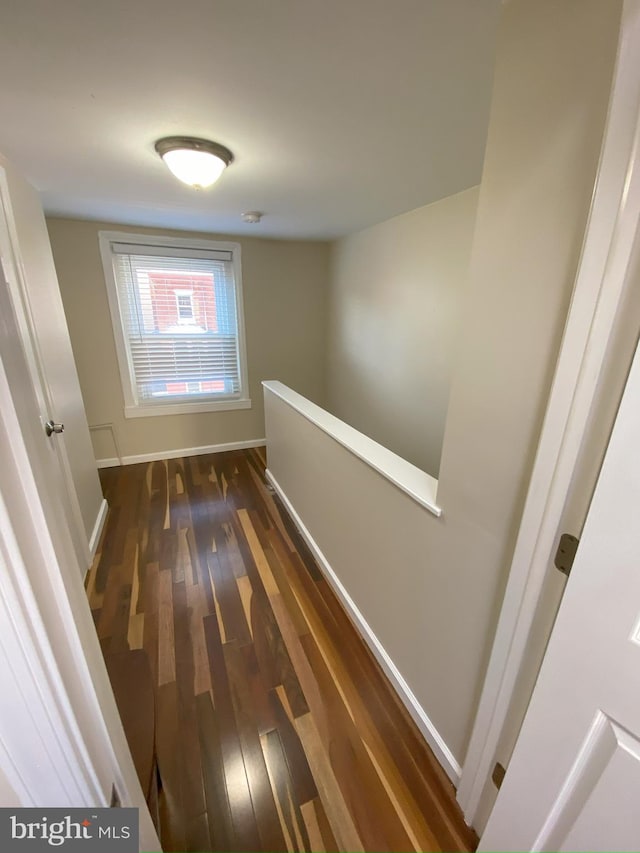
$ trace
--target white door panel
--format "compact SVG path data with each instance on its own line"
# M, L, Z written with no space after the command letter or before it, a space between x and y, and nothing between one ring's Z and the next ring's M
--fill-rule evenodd
M67 408L64 403L64 380L60 378L57 384L59 392L56 406L50 386L48 374L52 372L53 365L46 365L40 350L26 287L13 219L9 190L4 170L0 166L0 265L11 301L38 408L38 419L28 428L38 434L33 436L42 443L42 452L50 456L58 472L57 499L62 505L79 563L83 571L87 570L90 560L88 541L63 435L46 436L43 424L50 419L64 421Z
M637 737L623 729L604 714L599 712L563 787L563 791L533 847L547 851L595 851L609 849L620 851L636 851L640 834L640 811L637 804L637 793L640 788L640 742Z
M484 850L640 850L640 351L635 356L567 588L525 721L494 809L478 849Z

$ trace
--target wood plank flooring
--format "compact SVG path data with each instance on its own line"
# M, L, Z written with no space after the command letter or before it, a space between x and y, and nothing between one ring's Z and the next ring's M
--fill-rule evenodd
M265 482L262 449L176 459L102 470L101 477L110 512L100 548L87 579L87 592L104 655L145 649L155 687L157 756L162 785L159 801L161 839L165 851L425 851L474 849L476 840L461 818L450 784L333 593L285 511Z

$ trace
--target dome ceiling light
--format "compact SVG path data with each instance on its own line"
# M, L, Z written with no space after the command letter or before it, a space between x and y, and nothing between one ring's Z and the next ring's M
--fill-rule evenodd
M161 138L155 144L155 150L163 160L171 172L181 181L197 189L209 187L218 180L224 170L233 160L233 154L226 147L209 140L183 136Z

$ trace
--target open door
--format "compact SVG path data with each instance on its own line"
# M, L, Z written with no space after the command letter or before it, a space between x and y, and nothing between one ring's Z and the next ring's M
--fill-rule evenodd
M45 423L59 421L45 443L46 449L58 469L58 486L57 501L62 505L83 578L91 562L90 549L94 546L98 531L89 539L100 506L100 522L106 513L106 502L100 503L101 495L92 453L88 447L89 435L77 427L85 418L79 391L74 388L75 370L63 310L55 282L51 280L52 262L46 255L48 248L45 225L36 218L41 211L38 199L24 181L18 181L14 170L5 168L0 158L0 258L40 414L40 437L46 438ZM81 484L85 507L81 507L75 482ZM21 251L24 244L29 248L26 254ZM73 464L68 447L73 447ZM29 202L32 208L24 209Z
M509 768L480 845L479 850L636 851L640 848L640 496L640 348L637 349L578 550L552 636Z
M58 463L42 421L39 402L8 283L0 263L0 625L0 793L8 798L0 806L109 806L114 788L122 804L139 808L141 850L161 850L141 789L119 719L82 582L82 572L62 496L65 488Z

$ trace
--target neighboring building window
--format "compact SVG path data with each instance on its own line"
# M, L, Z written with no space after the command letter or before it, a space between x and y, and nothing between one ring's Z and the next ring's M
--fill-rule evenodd
M193 303L193 294L189 292L176 291L177 315L178 323L193 325L195 323Z
M107 232L100 232L100 242L125 400L125 414L129 417L251 407L247 387L239 244Z

